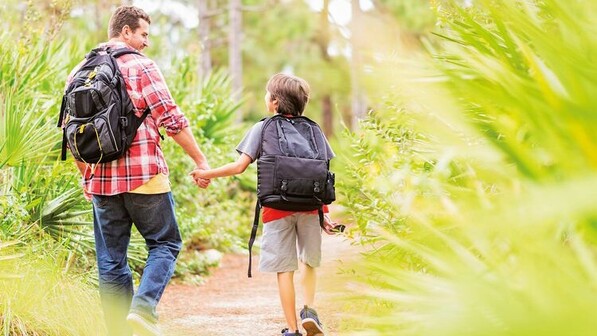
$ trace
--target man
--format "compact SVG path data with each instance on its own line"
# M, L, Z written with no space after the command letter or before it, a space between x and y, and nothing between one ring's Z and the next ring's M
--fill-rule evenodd
M147 57L137 54L126 54L116 59L137 116L141 116L146 107L150 109L150 113L139 128L130 148L121 158L92 167L82 162L76 162L83 176L86 196L93 202L94 228L99 276L100 294L109 335L131 335L130 326L136 335L159 335L156 308L163 292L173 273L176 259L182 244L176 220L168 176L168 169L160 145L159 127L163 127L168 135L185 150L200 170L209 168L205 157L199 148L192 134L188 121L175 103L160 71L155 63ZM132 6L123 6L116 9L109 23L109 41L101 45L114 49L126 47L140 52L149 45L149 32L150 18L142 9ZM144 238L149 251L147 260L137 292L133 291L132 275L127 263L127 251L133 222ZM203 179L196 184L205 189L211 181ZM77 69L76 67L69 77L69 82Z

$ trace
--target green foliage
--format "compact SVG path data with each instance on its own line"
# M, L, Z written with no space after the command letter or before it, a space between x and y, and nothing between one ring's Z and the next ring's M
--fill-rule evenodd
M210 186L205 190L198 188L188 174L194 169L194 164L181 148L172 141L168 140L162 145L168 162L173 192L177 205L177 217L186 249L180 257L182 261L178 265L176 275L182 278L194 279L193 275L207 275L209 266L214 266L214 260L207 262L205 258L197 256L197 251L204 251L211 248L222 250L238 250L248 236L254 199L255 183L250 170L246 172L245 176L212 180ZM215 72L201 82L197 79L196 68L189 56L177 62L177 68L171 72L177 79L182 74L184 81L170 79L172 94L187 118L201 149L207 157L210 165L214 167L236 160L238 154L234 151L234 147L244 132L245 126L234 124L239 105L232 102L229 93L231 88L228 76L222 71Z
M235 130L233 124L237 117L236 113L242 102L234 103L230 97L231 84L228 75L222 70L215 71L201 81L198 77L196 60L188 55L176 62L177 67L173 69L170 88L176 102L188 118L193 120L191 125L199 139L203 139L217 145L225 144L229 137Z
M52 41L36 36L30 38L30 44L15 49L8 31L0 39L0 47L3 55L0 62L0 92L2 119L0 123L0 168L3 187L0 207L2 230L3 236L8 239L16 238L28 243L32 238L25 235L33 225L39 225L60 244L66 244L78 250L83 256L92 250L90 231L84 227L91 224L83 218L88 217L83 209L84 201L74 174L65 174L65 171L75 172L73 167L54 163L59 153L61 139L55 124L59 110L61 93L64 82L55 83L58 78L66 78L65 44Z
M0 110L2 117L0 124L0 166L3 185L0 213L5 214L2 219L3 233L7 238L17 238L28 242L24 234L31 225L40 225L52 236L62 243L73 237L64 233L79 233L78 247L89 246L89 231L84 229L78 232L72 231L75 227L88 224L81 220L85 213L81 212L82 196L79 187L71 174L63 173L73 169L53 163L58 156L60 137L55 125L60 105L60 98L64 82L55 83L58 78L66 78L66 58L63 51L69 49L66 45L34 34L23 44L16 49L9 30L0 37L0 47L2 54L0 61Z
M518 4L510 1L500 5L489 5L481 1L484 11L476 7L466 10L454 5L452 13L444 16L451 29L441 35L454 42L446 46L446 51L437 56L446 61L440 63L441 69L450 79L454 79L451 89L467 103L464 107L468 115L475 120L481 130L517 168L531 179L560 179L570 177L570 173L582 173L593 170L597 164L596 148L597 136L593 130L594 117L590 112L597 102L592 92L595 88L593 77L595 70L591 56L597 46L593 37L595 31L592 14L596 5L577 2L565 5L557 1L536 2L529 1ZM471 80L461 80L465 75Z
M342 173L337 173L343 178L338 181L339 190L343 192L345 197L342 202L347 205L353 205L358 208L353 211L355 222L362 233L368 234L369 220L374 213L373 218L378 218L386 225L397 229L400 225L401 218L388 211L390 207L391 198L402 193L404 188L395 189L397 182L408 175L412 166L414 153L409 151L415 139L413 132L401 121L405 121L407 116L404 111L395 106L388 106L390 113L394 114L390 120L384 120L375 114L370 114L368 119L362 123L362 131L361 135L346 133L352 144L349 152L341 156L342 166L346 167ZM395 180L386 185L381 179L399 170L403 170L402 174L395 176ZM365 133L372 133L374 137L364 137ZM385 185L389 187L381 189L376 187Z
M177 259L177 266L175 272L175 278L186 283L200 284L204 283L204 277L210 274L210 269L219 266L222 255L218 250L213 249L207 250L189 249Z
M102 333L103 327L99 298L96 291L81 284L81 279L74 277L63 272L64 266L56 259L37 256L37 251L33 248L27 248L22 245L12 246L0 243L0 265L2 269L11 269L11 274L0 274L0 292L2 296L0 303L0 330L3 335L98 335ZM20 251L18 255L14 250Z
M35 46L21 50L15 49L13 42L9 39L9 35L5 33L0 39L0 52L2 56L0 60L0 114L2 118L0 125L0 168L5 165L18 166L25 160L30 161L41 161L56 145L56 141L46 141L53 138L54 131L48 123L49 118L56 111L50 107L57 105L57 97L52 95L52 91L47 91L48 81L55 77L61 66L60 62L49 68L48 65L52 62L58 62L58 58L50 60L48 58L52 53L56 53L61 46L55 43L47 44L41 41ZM19 73L19 77L12 75Z
M102 328L96 315L88 314L89 310L96 311L95 292L87 287L89 271L94 262L92 252L93 247L88 212L76 176L74 165L55 162L59 154L61 137L56 125L62 91L66 77L67 62L72 61L67 55L72 48L67 44L52 39L64 13L58 9L43 25L39 25L39 17L28 3L26 20L21 28L28 33L23 36L11 26L0 35L0 181L0 245L7 246L1 242L19 241L19 247L1 248L0 305L0 328L4 335L38 335L93 334ZM3 13L2 17L18 17L18 12Z
M410 31L417 34L419 33L428 32L433 26L435 18L432 11L429 10L433 1L423 0L404 0L400 1L392 0L380 0L379 5L381 10L385 10L391 13L398 20L405 31Z
M312 92L306 115L315 120L320 120L321 112L321 97L328 94L332 96L333 102L340 110L348 106L350 90L348 83L350 84L348 64L342 55L334 55L325 60L319 43L323 33L319 19L320 13L312 12L304 0L292 0L279 3L264 11L248 12L243 13L244 31L243 52L244 89L248 99L243 107L248 113L248 120L258 120L263 117L264 109L263 98L267 81L273 74L284 71L290 71L307 80L311 86ZM330 23L330 33L333 38L336 54L346 47L346 39L340 32L341 28Z
M470 9L445 0L439 8L441 39L429 44L433 60L416 56L405 59L390 58L372 71L383 85L400 97L381 97L386 104L377 104L359 134L350 134L354 155L349 173L354 177L343 186L346 207L359 226L352 230L368 248L363 263L355 267L362 301L357 327L366 335L591 335L597 326L592 314L596 307L597 260L594 197L597 178L595 174L595 120L588 112L596 108L597 102L591 94L597 85L590 75L596 69L590 57L597 46L594 36L595 4L586 2L542 1L478 1Z

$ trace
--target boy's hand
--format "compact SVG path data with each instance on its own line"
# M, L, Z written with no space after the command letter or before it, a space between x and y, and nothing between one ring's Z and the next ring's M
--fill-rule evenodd
M196 169L192 171L189 175L191 175L192 176L194 181L199 187L204 189L208 187L210 183L210 179L206 179L205 176L205 169L197 168Z
M339 224L336 222L332 221L332 219L326 214L324 217L323 230L329 235L333 235L344 231L344 225Z
M202 178L200 179L205 179L205 174L206 170L205 169L201 169L197 168L190 173L190 174L193 178L195 180Z

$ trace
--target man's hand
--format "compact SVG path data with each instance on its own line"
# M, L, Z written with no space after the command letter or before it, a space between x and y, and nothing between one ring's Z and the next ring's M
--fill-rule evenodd
M190 175L192 176L194 180L201 179L206 179L206 171L205 169L197 168L191 172Z
M191 131L190 127L186 127L178 133L172 136L172 139L180 145L184 150L193 160L197 164L196 169L209 169L205 155L201 152ZM210 180L206 179L202 179L200 180L195 180L195 182L198 186L202 188L206 188L210 184Z
M198 167L190 173L196 185L203 189L207 188L212 180L205 178L205 173L208 168L209 170L209 165L208 167L206 163L205 165L202 165L202 167Z

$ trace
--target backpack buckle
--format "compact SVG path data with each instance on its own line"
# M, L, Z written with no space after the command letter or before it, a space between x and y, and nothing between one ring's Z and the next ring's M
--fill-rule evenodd
M128 119L125 117L120 117L119 120L120 118L120 123L122 127L127 127L128 125Z
M287 180L283 180L282 183L281 190L285 192L286 191L288 190L288 182Z
M320 183L317 181L315 181L314 184L314 191L315 193L319 193L321 189L320 188Z

